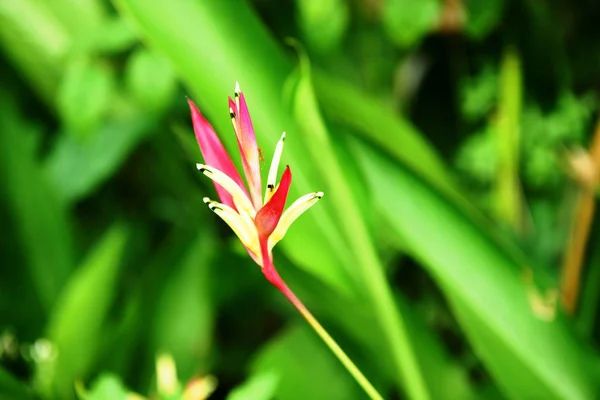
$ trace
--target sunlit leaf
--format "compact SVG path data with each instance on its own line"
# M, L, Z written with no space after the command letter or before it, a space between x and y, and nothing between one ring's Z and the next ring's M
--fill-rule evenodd
M490 235L431 187L407 171L394 165L387 158L357 146L357 154L368 171L376 205L390 221L412 255L423 263L450 300L466 333L504 393L512 398L559 398L582 399L593 397L597 390L594 367L599 361L569 330L561 317L549 323L536 316L528 296L529 285L521 278L523 270L531 265L523 258L516 259ZM389 198L397 199L390 203Z

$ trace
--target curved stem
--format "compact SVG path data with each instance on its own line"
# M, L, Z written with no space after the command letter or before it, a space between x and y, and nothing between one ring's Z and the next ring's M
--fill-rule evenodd
M320 337L366 393L372 400L383 400L383 398L375 388L347 355L344 351L330 335L314 316L304 305L300 300L283 281L273 268L269 275L265 274L268 280L281 291L290 302L300 313L313 329Z

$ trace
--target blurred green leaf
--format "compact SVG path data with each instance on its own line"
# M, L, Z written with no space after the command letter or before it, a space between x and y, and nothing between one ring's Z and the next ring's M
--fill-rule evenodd
M34 395L30 388L24 383L19 381L3 368L0 365L0 398L4 399L17 400L31 400L35 399Z
M106 20L95 30L85 37L79 39L73 46L80 46L82 51L93 53L106 53L110 54L123 52L131 48L138 41L137 36L131 27L121 18L116 17Z
M81 400L127 400L130 392L123 384L120 378L112 374L106 373L99 376L93 383L89 390L81 398Z
M432 399L442 399L452 392L452 398L464 400L480 398L470 385L469 378L464 367L450 357L443 344L435 334L428 329L423 318L416 313L413 305L405 298L397 295L397 304L405 319L408 332L414 345L416 355L422 370L426 372L424 376L430 389Z
M519 166L522 144L522 136L520 128L523 91L521 59L515 48L509 46L504 50L500 67L499 88L499 98L497 116L494 122L498 155L497 173L495 178L494 197L495 202L494 207L495 214L498 220L510 227L517 232L521 232L522 222L523 206L521 201L522 191L519 175Z
M71 36L78 37L84 36L97 29L102 25L107 15L106 8L102 1L94 0L60 0L42 1L36 0L37 3L46 7L53 13L57 20L61 21Z
M206 362L211 351L213 326L212 293L212 261L215 249L214 239L206 229L201 228L195 240L190 244L188 252L166 280L154 314L153 333L152 337L154 353L165 352L173 356L181 379L188 382L198 371L207 370Z
M356 154L368 174L375 203L394 228L413 256L427 268L452 304L470 340L505 394L512 398L556 398L585 399L593 397L598 389L593 371L599 359L574 337L560 317L552 322L541 321L535 314L529 301L527 283L520 278L523 270L533 265L523 257L514 258L483 229L463 214L429 185L375 152L356 146Z
M55 347L57 351L55 360L51 360L52 376L52 391L61 398L72 398L74 380L86 377L98 353L98 346L103 334L103 325L115 295L115 289L121 261L127 240L127 231L122 225L115 225L108 230L90 252L82 264L73 275L53 311L47 330L48 338ZM45 382L49 377L37 375L38 382Z
M161 110L167 106L174 96L176 85L176 78L172 69L166 59L146 49L141 48L130 56L125 72L126 76L126 85L134 99L143 107L151 111Z
M87 139L100 124L107 112L110 105L113 83L111 74L106 67L85 57L76 56L67 63L65 72L57 94L57 106L68 133L79 139Z
M308 43L308 45L320 52L326 53L334 50L339 47L348 27L350 14L349 5L345 0L296 0L298 23Z
M54 104L55 94L62 71L62 59L68 50L71 42L67 31L60 21L55 18L44 2L33 0L24 0L20 1L0 1L0 46L8 59L31 85L36 93L49 105Z
M573 93L565 92L560 95L555 108L549 112L545 112L536 104L529 104L523 111L521 122L524 155L523 159L524 181L534 188L552 188L561 183L564 176L556 172L562 170L560 153L566 146L579 145L584 145L584 138L589 129L590 123L598 104L597 98L590 93L577 97Z
M461 147L458 153L456 163L458 169L479 183L488 186L491 184L498 168L498 158L497 143L493 126L488 124L485 131L472 134Z
M227 400L269 400L274 398L280 378L279 372L271 371L266 371L261 373L257 373L253 375L243 383L232 390L227 396Z
M446 167L437 151L415 128L412 124L378 101L362 93L358 89L338 78L315 71L312 75L314 83L315 92L325 113L333 120L346 124L354 129L357 135L377 146L382 151L391 155L397 160L424 178L434 183L441 189L458 196L458 191L455 187Z
M316 335L309 327L304 324L290 328L282 333L261 350L252 366L253 376L264 376L275 371L279 379L274 396L277 400L314 399L360 399L364 398L360 388L337 360L320 341Z
M58 190L62 199L66 202L71 203L87 195L114 173L132 150L147 133L154 122L150 116L135 116L120 120L107 122L96 131L91 134L88 140L81 141L69 135L60 135L46 161L45 167L50 178Z
M502 16L505 4L505 0L489 0L485 1L477 0L465 0L464 2L466 9L466 31L469 36L477 40L485 37L499 22Z
M441 0L388 0L384 2L383 15L383 25L387 31L392 40L401 47L409 47L415 45L434 29L441 15Z
M348 251L356 264L358 279L362 281L366 297L370 300L377 319L388 342L397 371L398 381L412 399L429 399L428 389L423 377L423 373L414 354L414 348L407 333L404 320L394 304L393 293L386 279L383 265L378 255L368 228L361 214L359 205L354 196L345 176L348 172L339 162L329 134L322 118L312 86L308 61L305 55L301 55L300 69L296 78L296 85L291 100L298 127L313 158L319 160L324 178L330 189L331 202L337 206L332 210L341 226L343 235L349 246Z
M36 136L40 133L18 115L17 107L0 91L0 109L2 113L0 120L0 177L13 223L26 261L29 274L44 307L48 310L52 307L73 267L72 242L68 212L64 203L60 201L55 189L42 172L37 157ZM50 267L53 273L47 273Z
M468 122L473 122L486 117L493 109L497 102L499 84L497 71L493 68L491 64L486 64L483 68L475 74L464 79L460 86L461 106L461 114Z
M287 268L282 264L285 279L304 302L335 337L343 348L356 363L361 366L361 370L379 387L384 383L394 383L397 378L393 360L389 357L389 345L384 341L371 339L382 335L371 307L367 302L359 300L352 301L330 292L330 289L301 271ZM462 364L452 359L450 353L435 332L427 326L424 316L418 310L415 304L406 297L396 293L395 301L404 319L417 358L422 369L433 399L442 398L448 393L454 393L457 399L465 400L478 398L470 386L469 378ZM394 242L394 246L398 246L397 235L388 239ZM336 333L342 330L346 332L345 336Z

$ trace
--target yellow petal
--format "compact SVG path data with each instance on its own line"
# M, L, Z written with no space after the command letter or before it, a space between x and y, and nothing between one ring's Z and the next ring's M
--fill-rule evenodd
M235 206L240 212L248 214L251 218L255 218L256 212L250 200L246 194L234 180L224 173L212 167L202 164L196 164L198 170L199 170L205 175L221 186L232 196Z
M315 193L310 193L303 196L298 199L283 213L277 226L271 235L270 235L268 244L270 250L282 239L293 222L302 214L312 206L320 199L324 196L324 192L313 192Z
M203 200L213 212L219 216L232 230L240 240L244 246L251 250L254 254L260 255L260 250L257 231L253 220L245 213L240 214L230 207L224 204L217 202L205 197Z

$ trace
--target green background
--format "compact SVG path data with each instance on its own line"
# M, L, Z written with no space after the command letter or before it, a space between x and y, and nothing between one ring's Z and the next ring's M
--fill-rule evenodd
M197 103L241 167L226 102L238 81L245 94L264 159L263 181L280 132L288 132L282 163L291 167L293 179L289 202L310 191L324 191L325 197L297 221L273 253L280 274L386 399L594 399L600 395L600 359L597 354L600 269L597 217L581 212L582 198L594 205L600 155L586 156L594 137L600 78L600 6L593 1L480 0L6 0L0 6L0 399L124 399L132 391L154 399L178 399L189 380L212 375L218 383L211 399L364 399L365 394L286 300L264 278L230 230L201 202L204 196L215 197L213 185L194 168L202 160L192 130L186 96ZM168 352L176 362L179 387L168 394L155 374L157 355ZM569 305L563 277L580 268L574 312ZM565 262L574 246L587 242L581 261Z

